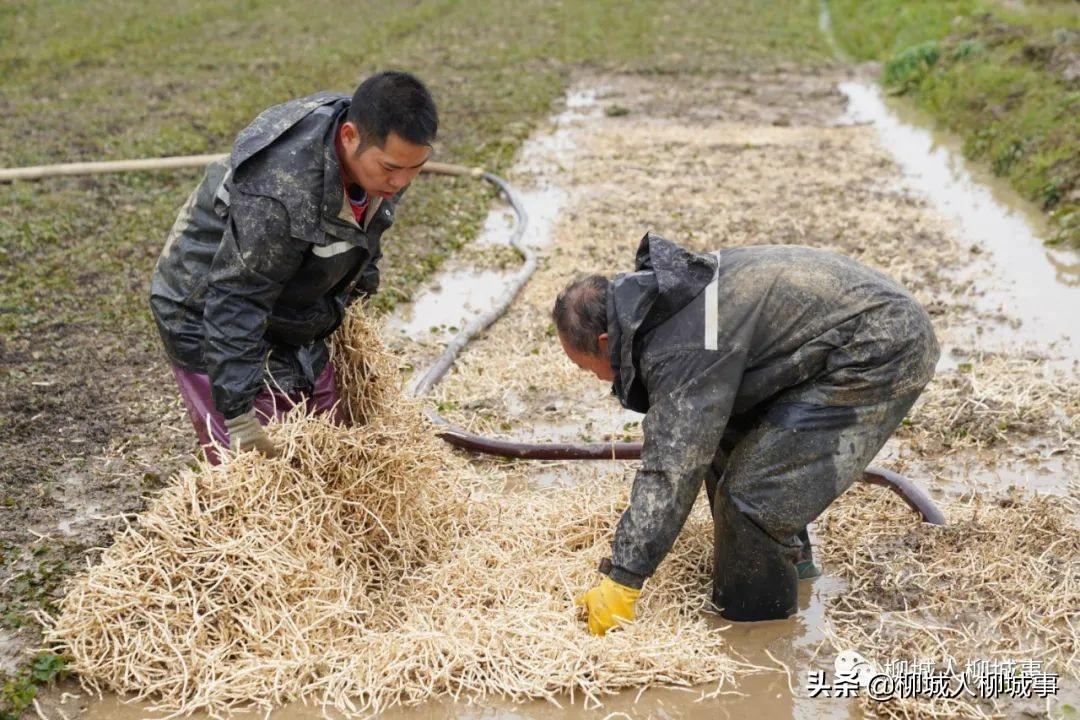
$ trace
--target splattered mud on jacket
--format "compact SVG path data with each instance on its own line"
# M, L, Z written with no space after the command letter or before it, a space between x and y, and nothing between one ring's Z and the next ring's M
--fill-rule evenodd
M837 409L832 415L859 418L858 409L918 393L930 379L940 352L928 316L918 303L891 279L846 257L798 246L743 247L712 254L694 254L651 233L640 242L635 272L615 277L608 296L609 343L616 380L612 389L625 407L645 413L642 467L635 478L629 506L618 524L612 551L613 577L632 582L652 574L682 528L700 488L721 452L725 431L774 406ZM779 487L776 507L790 502Z
M346 305L355 298L376 292L379 283L380 235L393 223L395 201L372 201L361 227L345 199L334 141L337 128L350 103L346 95L322 93L269 108L238 135L229 160L210 164L203 179L182 208L161 252L151 283L150 304L170 361L188 370L210 374L215 407L227 418L247 411L266 380L277 384L286 392L311 389L329 355L324 340L341 323Z

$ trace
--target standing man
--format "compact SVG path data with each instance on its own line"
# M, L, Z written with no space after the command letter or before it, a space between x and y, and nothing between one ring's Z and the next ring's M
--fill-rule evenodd
M435 103L422 81L405 72L383 72L366 79L351 96L325 92L268 108L237 136L229 159L213 163L180 212L161 253L151 283L150 304L185 405L209 461L219 462L216 445L277 455L261 425L306 398L317 412L329 412L338 400L325 340L342 322L348 303L376 292L379 280L380 236L393 223L396 203L429 157L438 126Z
M744 247L711 254L695 254L650 233L637 250L636 271L609 280L597 274L571 284L559 294L552 312L562 347L575 364L610 382L624 407L645 413L642 463L614 537L611 557L599 569L607 577L577 600L587 609L589 631L598 635L633 617L642 585L665 557L685 522L703 481L714 513L714 602L727 620L750 621L786 618L797 611L797 578L815 576L806 527L860 475L904 417L933 374L939 351L928 315L913 298L891 279L850 259L828 252L797 246Z

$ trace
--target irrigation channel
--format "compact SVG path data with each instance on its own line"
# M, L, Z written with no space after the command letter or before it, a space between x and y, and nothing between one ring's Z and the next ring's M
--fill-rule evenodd
M825 243L879 265L914 288L933 311L944 349L939 372L949 377L990 353L1037 360L1039 370L1075 372L1080 346L1066 308L1080 306L1080 265L1072 254L1043 248L1037 214L1009 191L966 169L947 140L922 128L884 100L875 87L853 76L822 78L783 73L760 78L708 81L688 91L652 79L617 76L582 78L566 98L566 109L526 143L509 177L530 220L520 242L537 256L537 272L503 318L475 339L442 384L430 387L434 404L450 422L480 434L542 442L632 442L640 439L640 416L621 410L603 388L568 365L549 332L546 312L557 288L578 272L628 270L638 238L649 229L696 246L777 242ZM831 601L843 596L847 583L830 575L827 563L824 576L800 587L800 614L788 620L727 628L732 651L768 670L742 677L737 693L702 700L699 692L660 689L620 692L599 709L545 703L462 705L438 702L389 712L385 717L532 718L670 717L675 718L861 718L859 706L846 700L806 697L808 669L833 670L835 654L825 639ZM492 211L478 240L386 323L392 344L419 368L429 367L458 333L482 316L519 277L520 260L499 250L514 227L514 212L499 203ZM976 490L1000 490L1014 484L1054 493L1067 492L1067 478L1078 469L1076 453L1054 451L1051 440L1025 435L1022 450L989 458L976 447L938 459L903 438L891 441L878 460L928 483L935 498L952 501ZM598 474L626 474L626 463L548 461L526 465L504 491L585 483ZM109 696L91 699L84 694L54 705L67 717L119 720L150 716L144 709ZM279 720L322 717L321 709L295 705L272 713ZM1065 681L1059 699L1075 703L1076 684ZM926 281L927 266L940 273Z

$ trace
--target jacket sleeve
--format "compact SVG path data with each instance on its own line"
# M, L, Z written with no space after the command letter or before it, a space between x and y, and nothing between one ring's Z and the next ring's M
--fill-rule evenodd
M621 584L640 587L644 579L652 574L669 551L690 513L702 483L721 442L744 369L746 355L739 349L720 350L684 349L667 353L642 369L648 388L650 406L643 423L644 437L642 465L634 480L629 503L618 524L613 542L610 577Z
M269 348L265 335L269 315L284 285L298 271L308 245L290 236L288 217L284 207L272 198L234 194L227 225L220 245L210 266L203 318L205 341L204 355L211 384L211 395L216 408L227 418L235 417L251 409L255 397L261 390L265 357Z
M378 249L375 254L361 272L352 292L350 301L359 298L365 298L374 295L378 290L380 282L380 271L378 265L382 257L381 249Z

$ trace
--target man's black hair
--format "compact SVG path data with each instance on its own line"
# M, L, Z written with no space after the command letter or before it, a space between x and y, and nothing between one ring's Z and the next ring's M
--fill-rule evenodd
M601 275L590 275L574 281L565 287L557 296L551 316L559 333L570 346L578 351L593 355L600 353L598 336L608 331L607 309L608 279Z
M434 100L425 85L411 73L396 71L386 71L371 76L360 84L353 96L346 119L357 126L361 137L361 149L375 145L381 148L392 131L408 142L420 145L430 145L435 139L438 127L438 117Z

